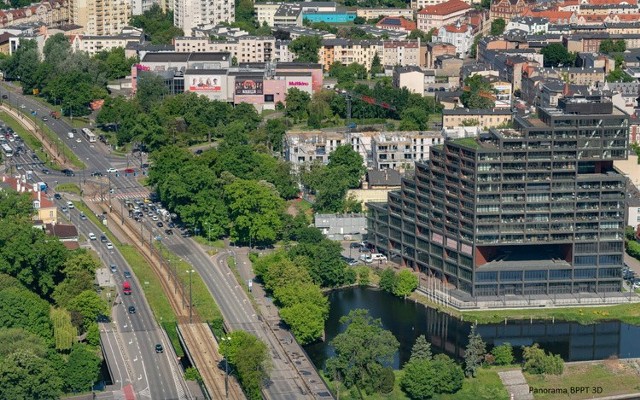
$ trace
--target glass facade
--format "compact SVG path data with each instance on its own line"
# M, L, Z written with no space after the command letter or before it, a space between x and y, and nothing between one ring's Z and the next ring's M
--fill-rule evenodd
M626 180L613 166L613 160L626 158L628 142L628 116L604 97L562 99L557 108L539 108L536 114L514 117L514 129L492 130L475 138L448 140L441 146L432 147L429 161L416 164L414 177L404 180L400 191L389 193L388 203L369 204L369 240L378 249L400 259L403 264L440 278L460 290L466 297L620 291L625 219Z

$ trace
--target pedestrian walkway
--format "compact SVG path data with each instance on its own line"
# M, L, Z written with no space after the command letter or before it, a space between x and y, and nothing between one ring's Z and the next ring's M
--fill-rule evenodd
M529 392L529 387L521 370L512 370L508 371L498 372L502 382L509 394L511 400L534 400L533 394Z
M147 198L151 193L147 190L142 190L144 191L128 192L123 193L111 194L110 196L112 200L117 199L121 200L128 199L138 199ZM109 195L108 193L102 196L98 195L89 198L89 197L85 198L85 201L90 202L101 202L109 199Z

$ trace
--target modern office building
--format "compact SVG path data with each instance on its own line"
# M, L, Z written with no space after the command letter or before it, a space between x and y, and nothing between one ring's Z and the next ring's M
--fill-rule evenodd
M405 265L441 279L451 290L452 295L467 301L479 298L512 295L518 296L621 292L625 222L626 178L613 167L613 161L627 158L629 120L627 114L612 105L611 100L603 97L562 98L556 108L538 108L537 113L514 117L514 129L493 129L477 137L448 140L441 146L432 146L429 161L416 163L415 176L403 179L401 190L389 194L387 203L370 203L368 220L369 240L376 248Z

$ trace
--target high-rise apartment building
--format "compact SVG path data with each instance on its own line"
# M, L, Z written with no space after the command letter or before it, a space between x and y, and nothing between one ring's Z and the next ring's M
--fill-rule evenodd
M613 166L613 161L627 158L629 116L615 106L605 97L561 98L557 108L538 108L536 114L514 117L514 129L493 129L479 137L448 140L441 146L432 146L429 161L416 163L415 176L403 180L402 190L390 193L387 203L369 203L369 242L403 264L442 279L452 288L451 294L467 300L485 296L517 296L617 292L621 290L624 243L626 180Z
M84 27L84 34L101 36L106 35L118 35L124 27L128 26L131 15L131 4L129 0L71 0L69 3L69 15L71 23Z
M185 36L191 36L192 29L198 26L205 25L217 25L224 22L231 23L235 21L235 4L233 0L174 0L173 6L174 16L174 25L183 29Z

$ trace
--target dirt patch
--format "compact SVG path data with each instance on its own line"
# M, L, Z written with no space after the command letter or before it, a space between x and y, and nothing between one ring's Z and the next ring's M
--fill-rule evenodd
M603 363L604 367L608 370L613 373L623 373L630 368L627 365L622 363L619 359L615 358L609 358L611 359L604 360Z

